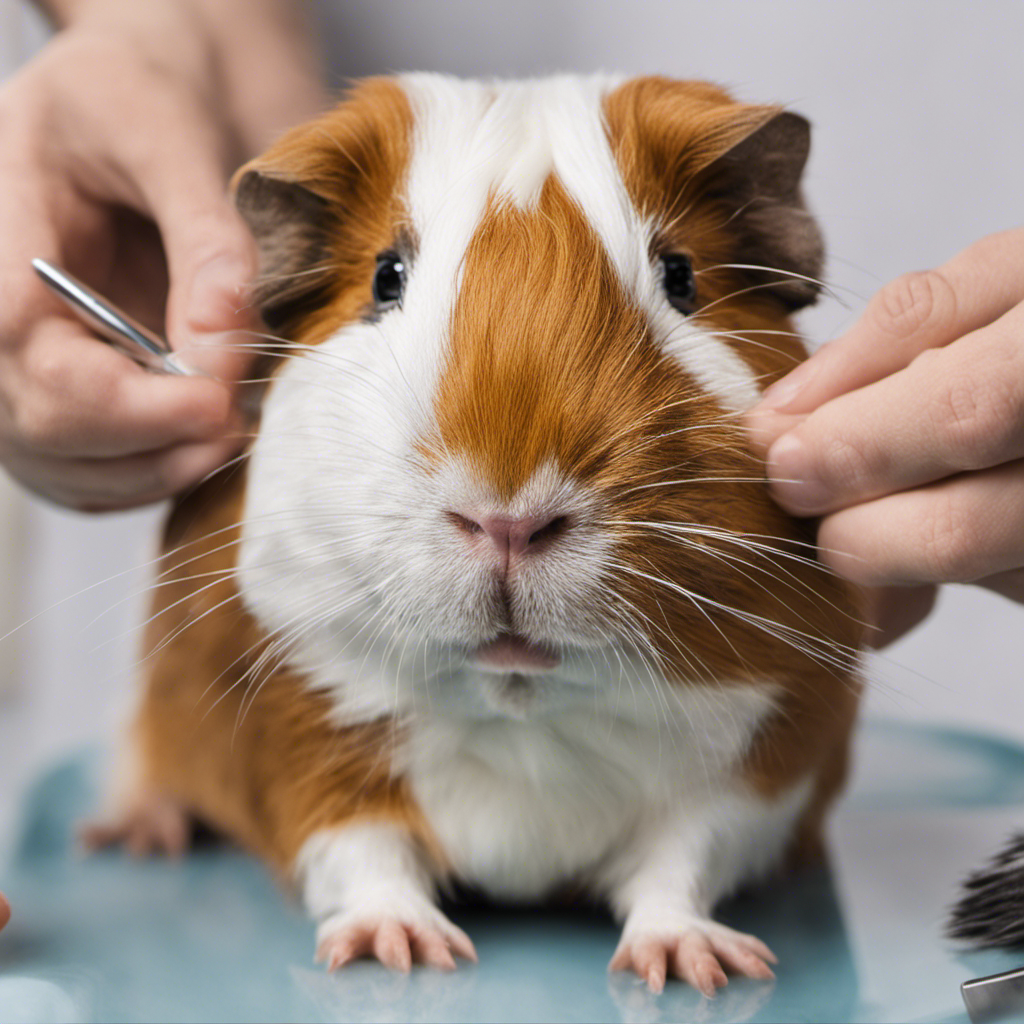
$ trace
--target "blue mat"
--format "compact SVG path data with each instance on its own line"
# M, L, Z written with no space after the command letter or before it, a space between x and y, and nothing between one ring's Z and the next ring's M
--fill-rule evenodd
M180 863L131 860L115 852L82 859L70 839L75 822L94 807L93 759L85 755L53 769L29 793L19 842L0 879L16 914L0 938L0 1021L518 1021L883 1022L967 1022L957 987L965 979L1021 966L1024 955L962 954L941 939L940 922L953 882L984 851L994 851L1012 823L1024 825L1024 749L969 734L875 724L860 739L858 782L835 818L835 870L812 872L788 884L732 901L720 918L765 939L781 959L775 984L736 979L711 1002L677 982L656 998L631 976L605 973L618 930L602 915L568 911L453 909L452 916L475 940L481 963L449 975L421 968L404 977L364 961L331 976L312 964L313 926L256 860L219 846L200 849Z

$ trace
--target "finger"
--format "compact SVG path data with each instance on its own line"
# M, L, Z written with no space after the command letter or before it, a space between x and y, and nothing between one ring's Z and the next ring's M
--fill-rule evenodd
M782 506L798 515L822 514L896 491L908 489L962 472L979 470L1024 457L1024 303L994 323L952 345L922 355L908 367L884 379L826 403L772 445L767 458L768 477L773 480L773 494Z
M797 414L777 413L769 410L765 411L753 410L745 415L743 423L747 430L748 439L757 455L764 459L773 444L781 437L793 429L807 418L807 414Z
M191 445L184 445L147 455L108 459L69 459L14 453L5 458L5 468L28 489L49 500L82 511L108 511L123 510L153 503L172 496L199 482L222 466L234 454L237 442L230 439Z
M178 444L206 440L245 429L244 416L233 407L231 392L220 382L200 377L182 377L149 373L109 346L84 332L79 325L64 319L50 318L37 325L19 360L0 387L6 398L18 443L29 449L54 456L105 458L148 452Z
M173 141L167 146L154 144L151 138L142 146L121 139L117 152L146 212L157 222L167 254L171 283L167 315L168 340L187 362L223 380L234 381L245 375L253 357L237 344L248 339L241 332L253 328L255 318L247 297L247 286L257 273L257 254L253 238L227 195L227 178L231 160L225 152L224 134L208 114L176 95L167 100L161 97L161 137Z
M981 472L968 474L842 510L821 520L818 539L822 560L847 578L866 586L877 586L976 581L1024 566L1024 460Z
M825 346L766 392L757 414L768 411L792 413L809 412L837 396L882 379L904 367L926 349L944 346L1002 316L1024 298L1024 228L994 234L972 245L935 270L908 274L896 279L875 295L858 321L843 336Z
M3 929L10 919L11 913L10 906L3 893L0 893L0 929Z

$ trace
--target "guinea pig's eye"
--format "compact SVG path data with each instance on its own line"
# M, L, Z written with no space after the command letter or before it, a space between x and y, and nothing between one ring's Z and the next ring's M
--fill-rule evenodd
M667 254L661 257L663 266L663 286L672 306L684 314L689 314L695 311L697 293L695 276L689 257L681 254Z
M406 267L403 259L395 252L388 251L378 255L372 288L374 302L379 309L388 309L399 304L403 294L406 277Z

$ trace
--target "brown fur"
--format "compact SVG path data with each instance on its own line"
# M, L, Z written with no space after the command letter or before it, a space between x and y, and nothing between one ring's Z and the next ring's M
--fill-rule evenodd
M144 785L181 803L189 812L252 849L287 874L303 842L317 830L354 819L380 817L406 824L425 850L439 856L437 845L401 780L391 779L389 752L396 736L387 721L342 729L331 723L328 697L312 692L287 668L248 673L266 647L266 636L243 608L230 574L234 566L244 487L241 473L226 481L207 485L178 504L168 525L153 618L147 630L147 680L134 738L142 758Z
M339 106L315 121L293 129L267 152L241 168L234 177L235 197L255 234L261 251L260 277L256 285L256 300L283 333L309 344L320 343L340 325L356 319L372 307L372 281L377 255L402 238L405 212L401 200L403 178L408 166L413 115L404 92L396 82L382 78L362 81Z
M787 315L794 293L774 294L773 283L784 278L722 264L759 264L817 274L819 237L810 235L796 184L806 153L787 125L774 164L781 169L773 181L762 173L754 198L738 182L736 169L723 169L723 160L781 116L778 108L739 105L715 85L650 78L629 82L606 98L605 109L610 141L636 207L659 224L658 250L689 254L698 277L698 321L718 329L767 386L807 354ZM815 795L800 827L796 845L806 853L819 846L823 813L843 783L860 687L854 655L863 638L856 590L818 568L781 557L761 559L725 542L707 541L707 553L679 548L662 539L637 536L627 557L638 567L677 565L672 578L692 591L800 631L799 641L820 656L811 656L728 613L695 604L675 594L635 587L634 600L661 628L663 652L681 677L703 675L726 682L770 678L784 687L779 709L756 738L742 771L754 790L770 798L810 774L817 779ZM632 515L636 520L701 523L739 532L779 537L779 550L806 555L811 549L785 545L785 538L812 545L815 533L809 523L792 520L773 504L762 487L722 482L695 492L693 487L651 489L645 499L634 499ZM723 425L720 430L697 431L708 447L704 452L685 449L692 441L670 441L658 451L662 468L647 476L651 481L673 478L664 466L686 467L676 477L760 475L737 428ZM685 407L686 423L714 422L716 412L700 399ZM778 222L773 205L787 221L782 234L756 239L757 226ZM750 161L750 167L773 166L771 153ZM732 554L752 564L723 564L720 557ZM693 385L675 381L676 393L693 393ZM759 224L742 223L755 211ZM843 645L836 655L828 644Z

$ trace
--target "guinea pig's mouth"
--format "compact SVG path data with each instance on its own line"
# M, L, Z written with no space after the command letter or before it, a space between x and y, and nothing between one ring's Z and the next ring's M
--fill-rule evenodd
M561 661L560 653L542 644L535 643L518 634L504 634L469 651L468 660L474 665L486 671L501 673L515 672L533 674L549 671L557 667Z

